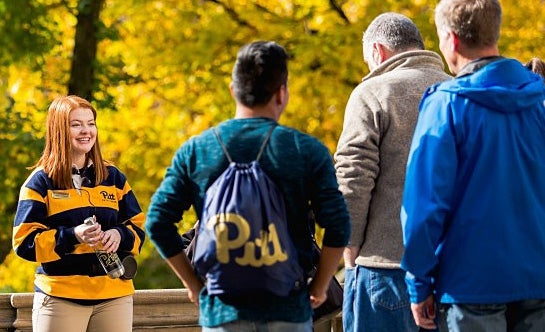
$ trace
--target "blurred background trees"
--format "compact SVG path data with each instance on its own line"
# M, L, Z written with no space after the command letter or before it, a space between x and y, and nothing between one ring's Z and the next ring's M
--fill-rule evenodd
M228 89L232 67L237 51L242 45L254 40L274 40L285 46L291 56L289 67L290 102L280 122L315 136L324 142L333 154L342 126L344 107L350 93L368 71L362 59L361 40L363 30L376 15L386 11L400 12L414 20L424 36L427 48L439 51L433 19L433 9L437 1L425 0L90 0L0 0L0 107L0 288L0 292L32 291L34 265L16 257L11 250L11 230L19 188L29 173L27 167L35 163L43 147L45 114L51 100L61 94L77 94L92 100L99 112L98 123L104 154L126 174L144 210L161 179L175 149L191 136L232 116L235 108ZM545 20L543 0L503 0L504 20L500 42L501 53L525 62L533 56L545 57ZM138 289L182 287L148 241L139 260L140 268L135 280ZM180 224L180 230L188 229L196 220L191 212Z

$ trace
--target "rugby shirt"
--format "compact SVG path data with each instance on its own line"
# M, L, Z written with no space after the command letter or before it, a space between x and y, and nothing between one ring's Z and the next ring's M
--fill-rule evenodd
M135 293L132 280L110 279L102 268L92 247L86 244L79 243L74 233L74 228L83 222L85 218L94 215L104 231L114 228L121 233L121 243L117 252L121 259L129 255L138 255L145 237L144 226L145 217L124 174L114 166L108 165L108 177L102 183L95 185L95 176L94 165L83 169L81 175L84 179L81 189L63 189L55 188L52 180L41 167L34 170L21 187L17 211L15 216L12 241L15 253L26 260L40 263L35 275L35 291L62 298L94 300L117 298Z

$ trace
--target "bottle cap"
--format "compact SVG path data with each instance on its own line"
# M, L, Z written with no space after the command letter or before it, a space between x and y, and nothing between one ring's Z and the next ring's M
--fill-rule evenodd
M130 255L123 258L122 263L122 264L124 268L124 273L121 277L121 279L133 279L137 272L137 263L135 258L131 255Z

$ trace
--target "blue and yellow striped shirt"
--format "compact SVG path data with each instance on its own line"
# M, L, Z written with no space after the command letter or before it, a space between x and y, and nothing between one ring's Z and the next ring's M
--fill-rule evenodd
M113 279L109 278L101 267L92 247L79 243L74 233L74 227L80 225L86 217L95 215L103 230L115 228L121 233L121 241L118 253L121 259L128 255L138 255L146 235L143 229L145 217L125 176L115 166L108 166L109 178L97 185L91 180L80 189L59 189L54 187L52 181L42 168L35 169L22 186L13 229L13 247L16 254L27 260L40 263L36 273L35 290L49 295L71 299L94 300L109 299L134 294L134 287L131 280ZM94 168L91 164L85 171L85 177L94 180Z

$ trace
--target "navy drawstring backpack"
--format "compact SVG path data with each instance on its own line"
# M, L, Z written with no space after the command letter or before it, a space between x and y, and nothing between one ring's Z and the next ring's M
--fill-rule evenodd
M293 290L299 289L305 281L303 271L298 262L296 250L288 232L285 206L282 194L278 188L260 167L259 160L276 126L272 126L268 133L255 160L249 163L237 163L232 160L216 128L214 132L230 165L207 190L205 194L203 211L195 247L194 265L198 274L205 278L208 293L212 295L245 295L263 293L270 293L281 296L286 296Z

